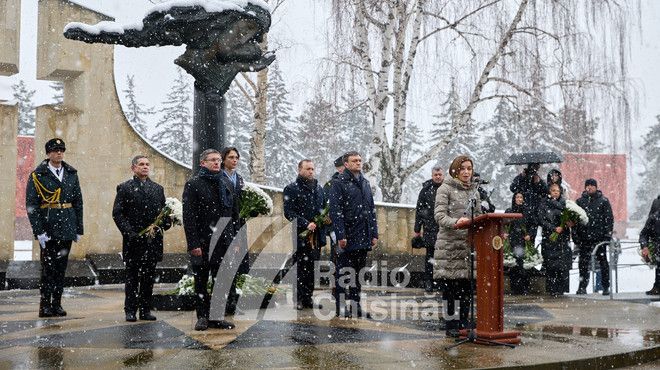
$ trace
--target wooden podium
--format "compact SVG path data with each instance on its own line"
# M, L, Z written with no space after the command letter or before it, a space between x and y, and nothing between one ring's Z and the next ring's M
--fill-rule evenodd
M520 344L519 331L504 331L504 293L503 262L503 226L506 220L522 218L522 213L487 213L474 218L474 226L471 221L456 223L455 229L469 229L468 242L474 243L476 255L476 303L476 337L503 343ZM461 338L467 338L468 330L464 329L460 331ZM490 344L476 339L477 344Z

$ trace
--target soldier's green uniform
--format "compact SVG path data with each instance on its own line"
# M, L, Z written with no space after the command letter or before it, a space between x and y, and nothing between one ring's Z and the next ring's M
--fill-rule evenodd
M66 312L61 308L61 298L63 290L65 273L72 241L77 241L83 233L83 200L78 177L77 170L62 160L58 168L47 158L38 165L28 178L26 190L26 206L33 233L40 243L41 278L40 289L41 297L39 313L39 317L65 316ZM63 153L65 149L64 141L58 138L49 140L46 144L46 153Z

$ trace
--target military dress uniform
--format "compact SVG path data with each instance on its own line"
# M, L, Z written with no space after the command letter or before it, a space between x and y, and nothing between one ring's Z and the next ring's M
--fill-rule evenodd
M66 314L61 305L65 274L72 242L77 240L83 233L83 199L78 177L77 170L63 160L59 169L55 168L46 159L37 166L28 179L26 189L26 208L35 238L40 241L40 252L41 272L40 291L41 295L39 317L65 316ZM57 149L65 150L65 143L60 139L51 139L46 144L46 153Z

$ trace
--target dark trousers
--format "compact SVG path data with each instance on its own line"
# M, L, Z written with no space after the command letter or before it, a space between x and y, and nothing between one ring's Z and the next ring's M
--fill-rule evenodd
M314 287L314 272L315 252L310 249L298 249L295 253L294 259L297 268L296 285L296 293L297 303L307 306L311 306L313 303L312 298Z
M367 250L356 250L352 251L343 251L337 255L336 293L338 298L336 304L339 309L342 300L351 300L359 304L360 300L361 286L359 275L366 264ZM353 279L344 278L350 274L355 274Z
M424 282L427 284L432 284L433 282L433 266L432 262L431 262L434 256L434 246L427 246L426 248L425 263L425 271Z
M211 296L208 291L207 287L209 282L209 273L212 279L215 279L222 261L222 257L218 259L212 258L212 262L206 262L202 264L197 264L192 266L194 278L195 291L197 299L196 306L196 310L197 318L209 318L210 314L210 304ZM231 285L225 308L225 315L234 315L239 297L236 291L236 279L239 275L244 274L249 272L249 255L246 254L242 261Z
M145 254L140 258L128 259L126 262L125 275L126 279L125 286L125 302L124 309L126 313L136 313L139 307L140 312L150 312L152 307L152 296L156 266L157 262L149 255Z
M511 267L509 270L510 285L512 294L517 295L523 295L528 294L529 290L529 276L528 271L523 268L523 258L516 258L516 266Z
M456 309L455 304L456 300L460 302L459 313L459 318L463 325L467 324L470 311L471 300L470 287L471 283L469 279L448 279L438 281L438 284L442 290L442 298L447 307L446 313L450 316L454 316Z
M41 305L47 307L54 307L61 306L61 299L63 291L66 270L68 262L68 258L71 248L72 241L56 240L51 240L45 243L46 248L40 248L41 276L40 289L41 301Z
M589 269L592 251L597 243L592 244L584 244L579 246L579 263L578 263L580 279L579 288L587 288L589 281ZM609 289L610 285L609 268L609 264L607 260L606 245L602 245L598 247L595 257L600 266L602 279L601 280L603 289Z

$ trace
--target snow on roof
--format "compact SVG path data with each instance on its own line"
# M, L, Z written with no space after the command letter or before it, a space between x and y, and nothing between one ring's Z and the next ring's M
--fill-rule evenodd
M86 4L87 2L83 0L65 0L81 7L95 12L110 18L114 20L114 16L104 11L99 8Z
M222 12L227 10L244 11L248 4L260 7L270 12L270 6L262 0L172 0L155 5L146 12L144 17L156 12L160 13L167 12L174 7L185 7L200 6L210 13L217 12ZM128 24L122 24L117 22L105 21L100 22L95 25L90 25L78 22L70 22L64 27L64 32L72 28L76 29L80 29L89 34L99 35L101 32L122 34L127 30L142 30L144 26L142 21L139 20L134 23ZM68 1L95 11L95 10L80 4L81 0L68 0ZM252 11L247 13L255 14Z

